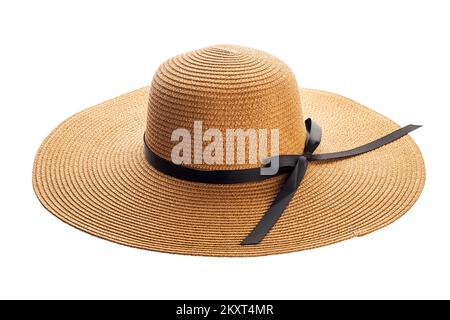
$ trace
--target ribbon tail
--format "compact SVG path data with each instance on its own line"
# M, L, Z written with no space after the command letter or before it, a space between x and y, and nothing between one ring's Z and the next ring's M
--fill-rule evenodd
M293 197L305 174L307 167L307 159L303 156L299 156L296 164L291 172L285 181L276 197L267 211L255 227L241 243L241 245L254 245L260 243L266 235L277 222Z
M396 130L382 137L364 145L354 148L349 150L331 153L312 155L309 158L310 161L319 160L327 160L338 159L355 156L361 154L374 150L390 143L421 127L421 125L413 125L411 124Z

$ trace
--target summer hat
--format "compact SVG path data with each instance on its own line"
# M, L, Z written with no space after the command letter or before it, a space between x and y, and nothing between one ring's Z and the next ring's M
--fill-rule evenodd
M41 203L59 219L81 230L101 238L133 247L169 253L212 256L257 256L305 250L364 235L388 225L406 213L418 198L425 182L425 169L420 150L408 133L420 126L411 125L401 128L388 118L345 97L324 91L299 88L292 72L282 61L264 52L240 46L217 45L182 54L164 62L155 73L151 85L120 96L79 112L63 122L44 140L35 158L33 172L33 187ZM258 138L258 155L267 155L254 160L250 138ZM244 133L244 139L239 140L228 132ZM178 149L182 141L187 148Z

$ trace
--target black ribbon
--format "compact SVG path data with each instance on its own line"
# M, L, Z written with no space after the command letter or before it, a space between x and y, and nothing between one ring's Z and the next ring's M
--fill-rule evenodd
M257 168L234 170L213 170L211 171L194 169L175 164L155 154L147 145L144 138L144 153L147 160L154 168L163 173L173 177L184 180L212 184L229 184L261 181L276 176L287 173L287 177L280 190L267 211L255 227L241 243L243 245L254 245L260 243L278 220L295 194L305 174L309 161L340 159L354 156L371 151L394 141L406 135L410 132L420 127L420 125L408 125L378 139L364 145L349 150L331 153L320 154L314 155L313 153L320 144L322 133L321 127L310 119L308 118L305 122L307 137L305 143L303 155L282 155L278 156L279 162L279 169L277 173L273 175L261 175L261 168ZM271 157L263 164L268 167L272 158Z

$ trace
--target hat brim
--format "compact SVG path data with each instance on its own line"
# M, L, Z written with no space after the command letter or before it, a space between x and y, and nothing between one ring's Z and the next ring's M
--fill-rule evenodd
M33 171L33 187L38 198L49 211L66 223L95 236L129 246L156 251L183 254L213 256L255 256L290 252L314 248L370 233L391 223L406 213L420 195L425 182L425 168L421 153L411 137L407 136L371 152L343 160L311 163L305 177L290 204L274 227L259 245L244 246L239 244L262 217L278 191L283 179L279 177L256 183L217 185L189 182L167 176L157 171L145 161L143 150L143 134L145 129L148 93L147 87L129 93L87 109L69 118L60 125L45 139L36 155ZM400 127L393 121L347 98L331 93L309 89L300 89L303 112L323 127L323 141L315 153L322 153L346 150L372 141Z

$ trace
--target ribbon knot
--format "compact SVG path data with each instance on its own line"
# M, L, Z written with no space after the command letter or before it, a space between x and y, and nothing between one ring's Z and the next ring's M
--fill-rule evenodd
M309 160L311 160L313 153L319 145L321 140L322 132L321 128L309 118L305 122L306 134L306 138L303 155L283 155L277 156L279 160L279 169L293 168L289 174L279 192L266 213L251 232L240 244L244 245L258 244L276 223L287 206L295 194L306 172ZM264 166L269 166L273 157L264 162Z

